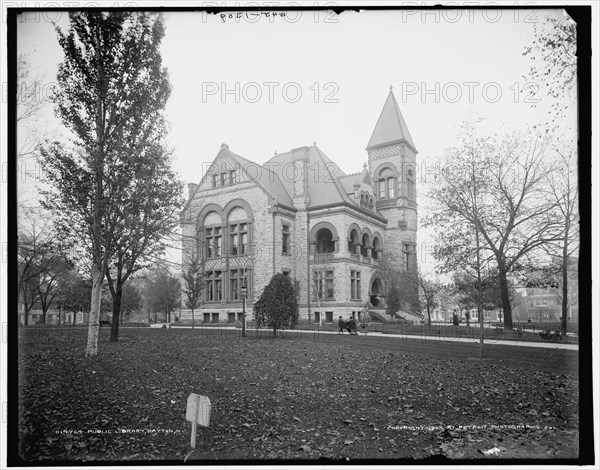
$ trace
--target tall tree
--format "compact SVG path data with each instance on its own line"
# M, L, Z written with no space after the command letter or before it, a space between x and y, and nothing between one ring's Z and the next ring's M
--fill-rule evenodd
M80 312L85 312L90 310L91 289L91 282L80 276L75 271L71 271L61 280L59 301L61 311L73 313L73 322L75 324L76 314Z
M379 263L379 271L382 275L386 288L387 293L386 298L386 314L390 315L390 319L393 320L399 311L409 312L414 315L421 316L421 305L419 297L419 291L414 276L414 272L400 269L397 257L391 253L385 253Z
M579 191L576 170L574 163L574 156L561 152L558 170L551 175L549 184L562 224L558 239L555 243L548 246L550 253L553 257L558 268L558 282L559 296L561 300L561 333L566 336L569 309L577 293L577 283L571 279L576 278L572 271L577 271L579 243Z
M58 245L53 241L52 227L48 220L41 211L35 208L21 208L19 213L18 230L18 276L17 281L20 299L23 306L24 316L24 324L28 326L29 313L35 303L40 300L40 286L61 258L58 252Z
M544 89L552 100L548 125L557 126L556 120L564 117L569 104L568 97L574 98L577 84L577 50L576 23L563 11L556 12L549 9L547 16L534 24L534 30L535 38L532 44L524 49L523 55L530 58L531 62L529 73L525 77ZM535 102L540 102L537 94ZM523 91L528 93L529 89Z
M71 271L73 267L72 263L63 255L58 251L48 253L52 260L48 264L46 269L39 275L39 281L37 286L38 296L42 309L42 323L46 324L47 313L59 295L61 282Z
M161 15L143 12L102 11L87 11L69 13L70 26L66 32L56 29L59 43L64 53L64 60L59 67L57 84L53 98L56 115L73 135L71 146L56 142L46 142L41 151L45 176L53 188L46 193L46 206L54 211L59 229L67 235L81 240L88 251L91 262L92 292L86 356L97 356L100 307L104 280L110 263L119 256L118 242L141 231L145 223L152 221L152 210L167 201L153 200L137 201L136 197L149 198L148 192L139 192L140 180L148 175L147 164L165 178L164 166L156 164L166 155L161 143L164 132L163 109L171 92L166 70L162 66L159 48L165 31ZM145 202L149 204L149 211L136 215ZM135 216L135 229L130 229L127 224ZM131 257L130 252L123 249L124 256ZM150 244L140 242L145 248Z
M177 224L176 212L181 203L182 186L177 177L170 167L169 155L158 142L153 145L147 144L141 153L131 159L139 160L129 184L123 188L121 200L125 199L127 203L123 208L123 221L115 226L112 238L111 257L106 275L113 302L112 321L110 341L118 341L123 287L130 276L141 269L151 253L153 259L163 254L166 246L166 240Z
M253 311L255 320L258 326L266 325L272 329L275 337L278 329L293 328L297 325L299 315L297 290L289 277L279 273L272 277L269 283L264 289L259 299L254 305Z
M143 292L144 302L149 310L156 313L161 312L164 314L164 318L167 322L171 322L171 313L181 305L181 283L178 277L174 276L167 267L158 266L154 271L150 273L146 280Z
M427 278L429 277L420 271L409 273L410 278L414 284L416 284L421 299L421 304L424 304L427 312L428 320L428 329L431 329L431 313L438 305L438 295L442 289L442 285Z
M509 289L508 275L518 267L518 262L531 261L540 253L543 246L556 239L556 230L561 224L554 212L555 204L549 196L547 178L553 168L546 162L549 153L548 142L535 136L508 136L498 141L492 136L478 137L472 124L463 125L459 146L447 151L445 171L440 172L431 187L429 195L437 206L435 211L425 219L425 225L435 227L437 242L448 248L445 252L444 268L449 271L459 268L464 264L465 254L462 248L455 249L456 235L474 233L481 241L481 245L475 247L475 256L484 251L492 257L498 271L505 329L512 329L512 318ZM472 251L468 259L473 259Z

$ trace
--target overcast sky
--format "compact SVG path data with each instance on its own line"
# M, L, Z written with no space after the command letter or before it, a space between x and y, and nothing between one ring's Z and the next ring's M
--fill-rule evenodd
M185 183L200 181L203 171L216 155L222 143L227 143L232 151L260 164L278 152L314 143L347 173L360 171L368 156L365 149L391 86L419 153L418 160L422 175L428 163L454 143L460 122L484 117L488 129L518 130L545 120L551 101L543 92L534 97L529 93L539 85L525 80L531 61L521 53L534 41L534 24L552 16L567 22L562 10L484 10L412 11L349 11L338 16L329 12L286 12L286 17L243 15L239 19L192 12L165 13L166 32L161 51L174 90L165 111L172 127L168 142L175 150L175 166ZM49 83L55 80L57 65L63 58L50 19L65 28L68 23L66 12L40 15L29 14L22 18L18 30L18 53L26 53L33 68ZM56 128L49 105L35 127L43 132ZM565 124L575 129L575 105ZM537 108L530 103L539 100Z

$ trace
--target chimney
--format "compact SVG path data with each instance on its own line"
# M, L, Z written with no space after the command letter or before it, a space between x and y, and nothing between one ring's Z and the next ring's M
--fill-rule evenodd
M192 196L196 190L198 185L194 183L188 183L188 199L192 197Z

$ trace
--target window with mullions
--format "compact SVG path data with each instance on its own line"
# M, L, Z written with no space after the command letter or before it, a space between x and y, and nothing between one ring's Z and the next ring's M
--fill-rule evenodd
M248 254L248 223L241 223L241 224L230 225L230 252L232 256L244 255Z
M248 292L249 288L247 281L247 270L241 269L234 269L230 270L229 283L229 299L233 301L241 300L242 298L241 291L242 285L246 284L247 290Z
M236 182L236 171L234 170L230 170L229 173L229 184L235 184Z
M205 229L205 254L207 258L213 258L221 256L222 240L221 231L221 227L214 227Z
M396 197L396 177L393 171L389 168L384 168L379 175L378 181L379 193L378 191L379 199L392 198Z
M236 256L248 254L248 223L242 223L240 224L230 225L230 253L232 256Z
M239 283L240 270L230 270L229 284L230 288L229 290L230 296L230 300L240 300L240 281Z
M282 254L290 254L290 226L286 224L282 225Z
M207 301L220 301L222 298L222 271L207 271L206 274L206 297Z
M360 299L361 297L361 275L360 271L351 271L351 299Z
M313 271L313 280L315 288L314 297L324 299L334 299L334 271Z

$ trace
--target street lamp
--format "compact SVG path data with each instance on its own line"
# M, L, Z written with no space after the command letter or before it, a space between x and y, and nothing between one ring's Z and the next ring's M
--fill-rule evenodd
M245 310L246 304L247 288L246 283L244 278L244 281L241 286L241 294L243 303L242 318L242 337L246 337L246 308Z

